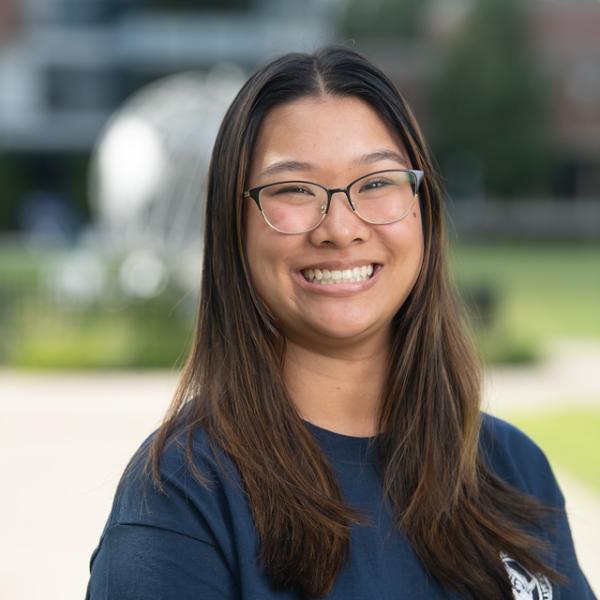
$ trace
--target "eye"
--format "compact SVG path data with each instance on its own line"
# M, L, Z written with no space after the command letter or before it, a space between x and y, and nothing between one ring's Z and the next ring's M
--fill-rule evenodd
M284 186L277 188L273 193L277 195L282 194L292 194L311 195L315 194L309 189L305 187L296 184L294 185Z
M389 179L381 178L372 179L362 184L359 189L359 192L363 192L385 187L392 184L392 183Z

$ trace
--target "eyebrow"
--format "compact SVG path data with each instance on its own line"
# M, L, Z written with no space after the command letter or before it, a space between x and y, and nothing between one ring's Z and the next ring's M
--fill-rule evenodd
M353 162L356 166L372 164L384 160L391 160L399 163L406 168L410 167L403 156L397 152L387 149L380 149L362 156Z
M284 171L310 171L315 169L315 165L307 162L302 162L291 160L286 160L282 161L279 161L272 164L265 168L258 176L272 175Z
M406 168L410 168L407 162L402 155L397 152L387 149L380 149L364 155L354 160L352 164L355 166L369 165L384 160L391 160L398 163ZM273 175L285 171L313 171L317 168L315 164L311 163L292 160L282 160L274 163L265 168L258 176L261 177L268 175Z

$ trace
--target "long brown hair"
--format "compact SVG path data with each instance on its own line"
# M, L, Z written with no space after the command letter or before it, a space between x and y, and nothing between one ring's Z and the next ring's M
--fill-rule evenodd
M393 506L397 527L404 531L427 570L445 586L473 598L512 599L511 586L500 556L504 552L531 571L561 579L542 559L543 544L532 533L532 523L542 524L542 508L533 500L508 486L492 473L480 452L480 367L462 309L447 272L442 191L424 141L412 113L391 81L367 60L349 49L330 47L313 54L287 54L256 72L243 87L228 110L217 137L209 170L202 284L195 338L173 402L149 449L148 461L155 483L160 486L159 465L164 446L183 428L188 430L187 460L199 483L205 480L194 465L191 441L194 427L203 426L211 442L225 451L238 466L260 540L260 559L276 589L293 588L312 598L327 595L348 555L351 525L366 522L366 517L344 503L331 466L292 404L281 374L286 344L252 286L245 255L242 196L254 144L262 119L275 106L310 95L356 96L369 104L403 143L413 167L426 172L420 195L424 242L423 266L412 291L393 320L389 368L378 420L377 455L384 491Z

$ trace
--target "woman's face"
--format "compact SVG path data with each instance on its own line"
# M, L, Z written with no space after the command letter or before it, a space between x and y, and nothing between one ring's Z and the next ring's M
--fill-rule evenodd
M419 202L414 202L406 218L392 224L372 225L363 221L351 211L344 193L335 193L326 219L316 228L308 233L290 235L279 233L267 225L252 198L245 200L246 253L253 284L258 294L276 319L278 327L287 338L299 344L327 347L358 343L371 339L387 339L392 318L402 305L417 279L423 255L423 240ZM328 188L343 188L355 179L378 170L411 168L402 145L368 104L357 98L326 96L303 98L275 108L266 117L261 126L252 157L247 188L288 180L302 180L316 182ZM363 267L374 268L370 278L358 282L326 284L309 281L305 276L308 269L327 270L331 272Z

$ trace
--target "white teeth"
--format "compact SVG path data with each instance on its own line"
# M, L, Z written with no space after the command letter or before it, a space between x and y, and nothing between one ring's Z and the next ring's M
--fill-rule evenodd
M309 281L314 283L325 284L346 283L363 281L371 277L373 273L373 265L369 264L351 269L339 270L317 269L307 269L303 271L304 277Z

